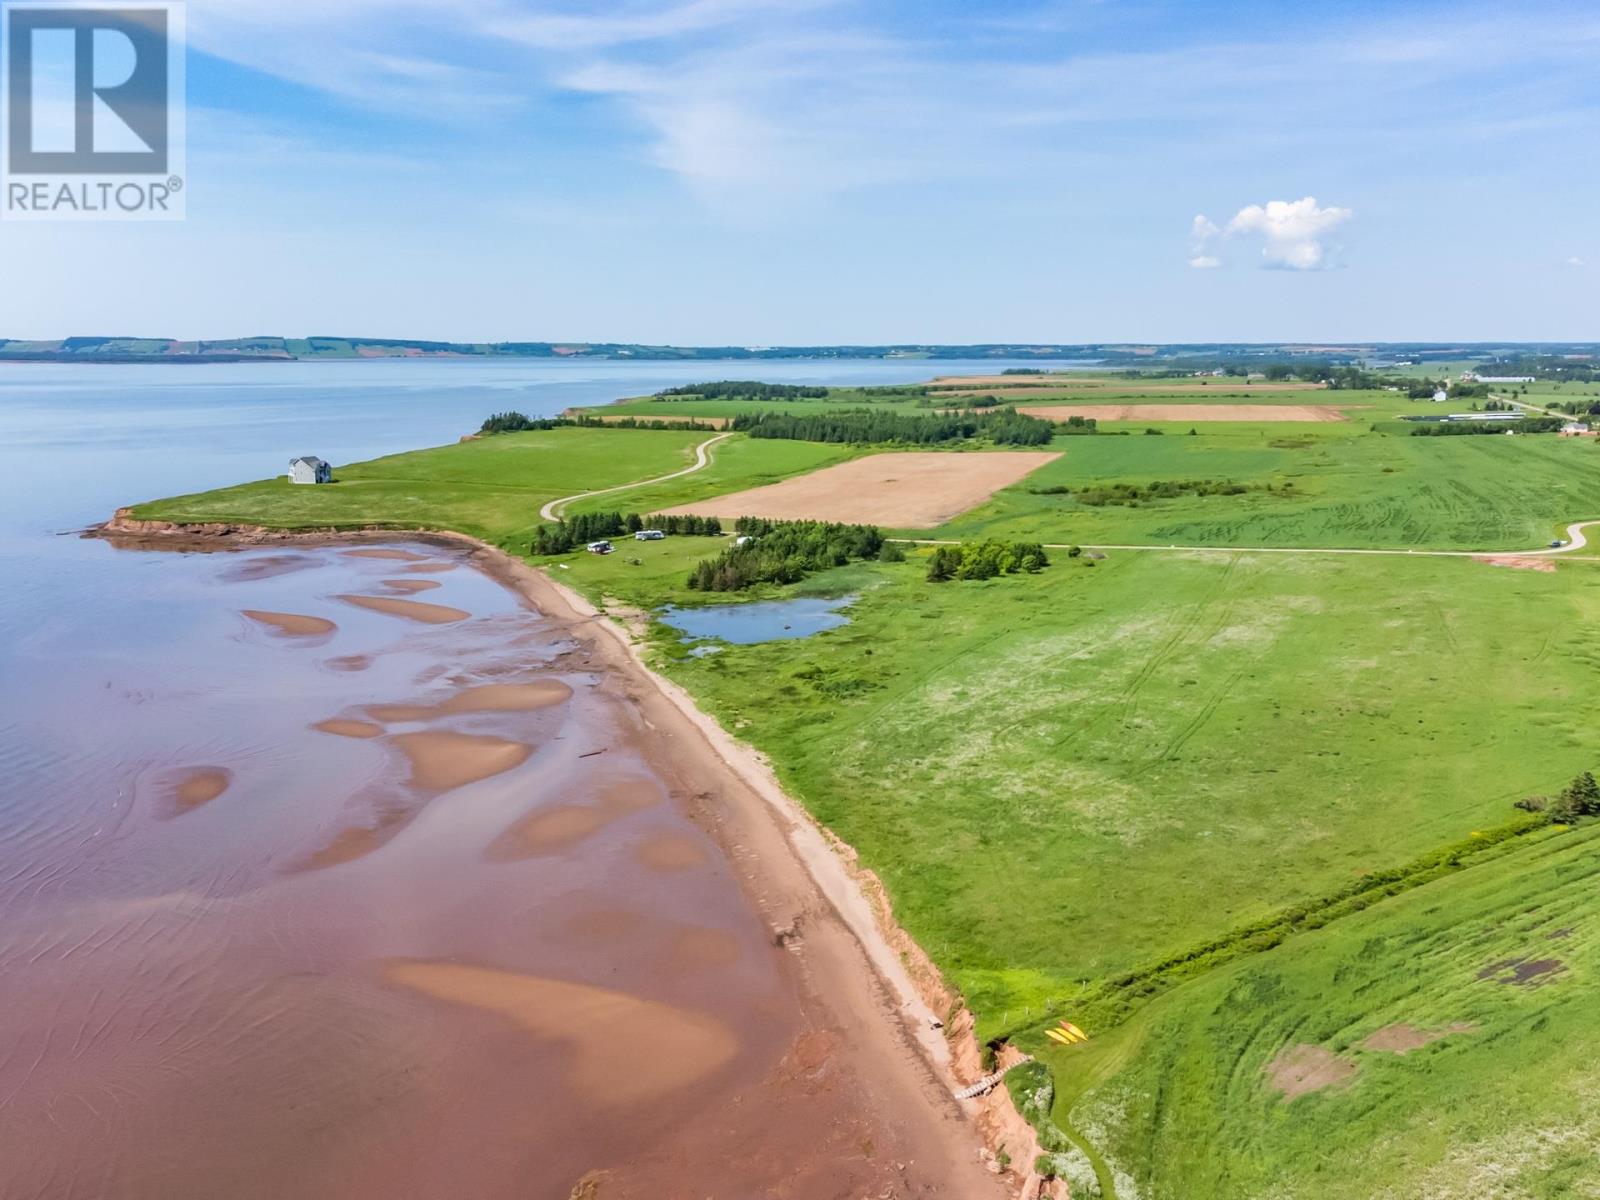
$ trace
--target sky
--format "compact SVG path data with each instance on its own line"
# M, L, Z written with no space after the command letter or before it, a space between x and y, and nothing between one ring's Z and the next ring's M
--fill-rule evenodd
M259 334L736 344L1600 339L1600 6L1532 1L1515 6L1391 2L874 0L189 0L187 219L180 223L0 224L0 338L83 334L217 338Z

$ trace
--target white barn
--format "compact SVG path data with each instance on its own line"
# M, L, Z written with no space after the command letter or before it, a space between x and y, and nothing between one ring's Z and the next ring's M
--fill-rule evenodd
M325 484L332 482L331 465L316 456L303 456L291 460L288 475L291 482L297 484Z

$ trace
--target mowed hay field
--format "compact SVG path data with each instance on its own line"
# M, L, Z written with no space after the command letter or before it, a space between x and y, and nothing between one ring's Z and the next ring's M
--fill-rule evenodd
M1088 1147L1111 1186L1102 1188L1081 1151L1069 1154L1079 1181L1073 1197L1115 1195L1121 1200L1224 1200L1292 1196L1332 1200L1451 1200L1484 1197L1554 1200L1593 1195L1600 1152L1600 1086L1593 1069L1600 1042L1592 1007L1600 957L1593 885L1600 863L1600 830L1579 827L1411 892L1208 974L1150 1002L1133 1020L1071 1051L1038 1039L1056 1083L1054 1120ZM1287 1094L1282 1066L1295 1058L1324 1068Z
M1015 484L1060 457L1056 452L919 452L874 454L756 489L732 493L666 510L670 513L731 518L745 516L781 520L815 520L878 525L896 529L923 529L935 527L983 502L1003 487Z

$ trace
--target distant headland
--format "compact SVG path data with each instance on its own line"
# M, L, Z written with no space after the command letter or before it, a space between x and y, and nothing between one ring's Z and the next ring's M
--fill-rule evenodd
M1533 353L1591 359L1600 349L1593 343L1471 343L1373 342L1357 344L1220 343L1141 344L1133 343L1038 344L1020 343L685 347L626 343L538 342L470 343L398 339L319 336L297 338L262 336L214 341L101 336L40 340L0 339L0 362L150 363L281 362L402 358L455 359L551 359L647 361L747 360L1001 359L1134 368L1204 360L1218 362L1309 357L1332 363L1447 361Z

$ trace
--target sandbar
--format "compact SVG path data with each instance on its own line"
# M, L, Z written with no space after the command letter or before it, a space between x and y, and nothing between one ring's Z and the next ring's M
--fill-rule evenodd
M388 981L438 999L502 1015L538 1038L557 1040L571 1048L569 1080L588 1103L620 1108L659 1099L713 1076L733 1059L740 1045L732 1029L708 1015L614 991L490 968L453 963L401 961L388 963L384 973Z
M466 619L471 615L462 609L404 599L347 594L336 597L341 601L359 607L427 624L452 624Z
M296 637L309 637L323 636L336 632L337 626L332 620L307 615L244 609L242 615L257 623L268 627L281 636Z
M529 745L496 737L444 731L428 731L394 735L393 740L406 755L412 768L411 781L415 786L430 791L447 791L500 774L520 766L533 753Z

